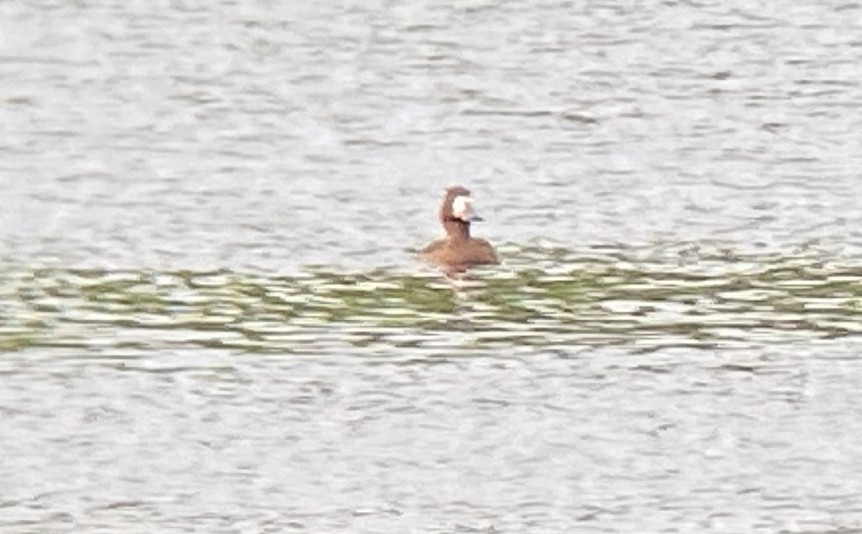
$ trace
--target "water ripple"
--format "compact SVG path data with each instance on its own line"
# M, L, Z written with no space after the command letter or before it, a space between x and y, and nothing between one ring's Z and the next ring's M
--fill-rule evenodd
M815 254L797 256L759 255L720 248L661 246L640 249L602 248L585 257L565 248L523 247L510 251L507 268L478 272L465 279L451 280L432 274L389 271L335 272L319 268L288 276L225 271L171 271L76 269L3 270L0 292L10 305L3 311L0 347L10 352L33 347L112 349L158 347L203 347L250 353L326 353L335 345L346 351L398 346L416 355L440 350L441 338L454 354L511 345L567 349L582 346L625 346L640 352L670 347L750 346L862 334L862 266L848 262L829 262Z

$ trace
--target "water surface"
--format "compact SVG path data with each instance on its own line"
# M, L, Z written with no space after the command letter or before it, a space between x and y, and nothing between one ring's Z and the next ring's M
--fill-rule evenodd
M5 532L818 532L862 532L860 315L862 311L862 197L858 67L862 59L862 10L857 2L751 6L743 2L609 3L451 2L342 2L289 6L257 2L0 2L0 481L0 527ZM455 182L471 187L487 221L473 230L496 245L504 263L453 281L419 262L414 253L439 233L434 212L443 187Z

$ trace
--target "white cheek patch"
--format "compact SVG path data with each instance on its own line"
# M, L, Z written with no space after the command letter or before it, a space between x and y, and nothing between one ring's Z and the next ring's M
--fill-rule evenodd
M466 196L457 196L453 199L452 206L452 210L453 216L465 220L469 220L473 213L472 202L473 204L473 198Z

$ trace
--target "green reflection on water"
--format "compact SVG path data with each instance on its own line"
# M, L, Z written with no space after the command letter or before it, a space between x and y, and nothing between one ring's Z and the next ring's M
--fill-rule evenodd
M710 251L659 248L631 251L617 249L579 254L563 249L520 249L504 267L474 272L464 279L452 280L436 273L384 271L341 273L318 268L290 276L221 271L113 271L93 269L16 269L7 265L0 272L0 351L18 351L30 348L142 349L202 347L253 353L334 353L356 347L390 346L420 348L424 346L540 346L551 347L618 345L646 351L669 346L736 346L855 335L862 331L862 270L858 265L826 261L816 256L745 255L721 250Z

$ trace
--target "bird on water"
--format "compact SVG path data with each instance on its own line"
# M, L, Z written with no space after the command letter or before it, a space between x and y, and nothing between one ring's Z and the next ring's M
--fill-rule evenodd
M446 189L439 211L439 219L446 233L446 237L432 242L422 250L422 255L427 261L453 271L464 271L471 266L500 264L494 249L486 239L470 237L471 223L483 220L477 213L469 190L461 186L454 186Z

